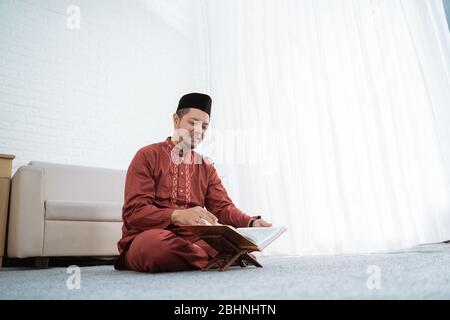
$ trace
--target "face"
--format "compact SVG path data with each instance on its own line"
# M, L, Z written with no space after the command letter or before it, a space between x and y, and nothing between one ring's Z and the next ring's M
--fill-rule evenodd
M206 134L209 124L209 115L205 112L198 109L193 108L189 108L187 113L180 119L176 112L173 116L174 125L174 129L185 129L178 132L183 138L183 142L186 139L190 139L190 147L193 149L199 145L203 140Z

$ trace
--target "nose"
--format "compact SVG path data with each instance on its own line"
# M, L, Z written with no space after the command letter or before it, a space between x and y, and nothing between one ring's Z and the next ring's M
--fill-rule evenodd
M197 136L195 137L199 136L201 137L203 135L204 131L205 130L201 127L197 127L199 128L194 128L192 132L193 136Z

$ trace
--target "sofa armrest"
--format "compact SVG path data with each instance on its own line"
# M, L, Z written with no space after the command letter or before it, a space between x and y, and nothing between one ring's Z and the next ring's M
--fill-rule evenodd
M45 212L45 201L44 168L29 166L23 166L18 169L12 179L8 229L8 238L7 253L8 257L12 257L21 258L42 256L43 251Z

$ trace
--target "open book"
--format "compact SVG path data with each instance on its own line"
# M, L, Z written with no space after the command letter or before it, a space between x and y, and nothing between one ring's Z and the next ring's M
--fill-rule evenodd
M238 233L242 235L256 245L260 251L266 247L288 229L283 226L274 226L272 227L255 227L239 228L235 229Z
M185 228L201 237L220 235L226 238L240 248L250 250L261 251L288 229L284 226L262 227L253 227L235 228L231 226L218 224L213 225L206 223L203 225L182 226Z

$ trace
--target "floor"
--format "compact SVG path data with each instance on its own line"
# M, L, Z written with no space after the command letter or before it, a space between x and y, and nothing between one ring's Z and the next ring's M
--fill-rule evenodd
M226 272L208 271L210 272L195 271L159 274L146 274L127 271L115 271L111 265L87 266L79 268L80 289L76 289L76 282L73 274L65 267L55 267L43 270L36 270L29 268L0 268L0 299L238 299L450 299L450 244L441 243L420 246L396 252L359 255L317 256L272 256L258 258L264 267L233 268Z

